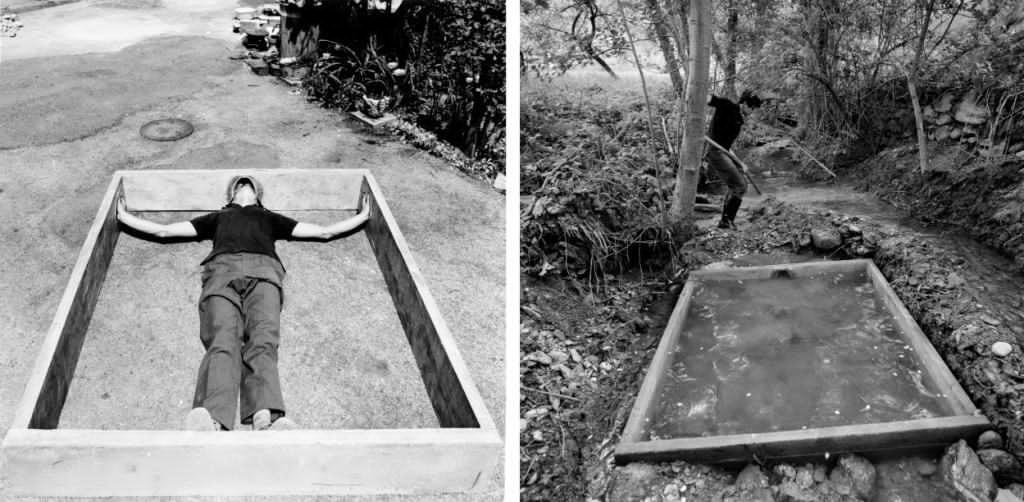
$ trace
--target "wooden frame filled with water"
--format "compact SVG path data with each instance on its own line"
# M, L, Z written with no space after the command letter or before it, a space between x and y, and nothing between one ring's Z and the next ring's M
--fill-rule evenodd
M973 437L991 426L972 403L876 266L869 260L847 260L708 270L691 273L665 330L615 453L617 462L679 459L704 462L745 462L754 459L792 459L849 452L870 453L940 448L963 437Z

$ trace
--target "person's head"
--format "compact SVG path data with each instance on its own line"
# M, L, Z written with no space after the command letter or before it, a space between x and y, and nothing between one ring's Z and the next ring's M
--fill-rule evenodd
M261 201L263 192L260 183L250 176L240 175L232 178L228 185L226 197L228 203L235 203L244 206L254 204L258 205L262 207Z
M762 101L758 96L748 89L743 91L738 101L738 104L745 106L749 109L755 109L761 107Z

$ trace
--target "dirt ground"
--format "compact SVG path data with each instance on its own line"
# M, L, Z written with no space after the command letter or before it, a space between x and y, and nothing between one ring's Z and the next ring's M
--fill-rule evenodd
M194 168L369 168L377 178L490 412L502 430L504 422L504 199L484 183L469 179L426 153L384 137L367 134L343 116L324 111L276 80L255 76L239 62L227 59L237 41L229 25L234 2L162 1L127 10L124 2L79 3L23 14L24 28L17 38L3 40L4 77L0 82L0 224L5 239L0 242L0 346L0 426L5 432L112 171L119 169ZM436 423L366 239L360 234L330 243L279 243L279 253L288 269L281 362L286 402L297 421L306 427L425 427ZM179 427L190 400L201 351L195 330L198 265L210 244L153 244L122 234L86 342L60 427L155 429ZM145 122L162 117L183 117L197 127L191 137L163 144L144 140L137 132ZM502 491L499 472L482 494L443 496L443 500L498 500ZM298 214L308 221L326 223L344 214ZM188 215L163 213L153 218L177 219Z

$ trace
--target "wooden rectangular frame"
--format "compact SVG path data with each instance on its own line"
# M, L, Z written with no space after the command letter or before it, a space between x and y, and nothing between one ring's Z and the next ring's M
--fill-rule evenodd
M399 229L370 171L365 169L173 170L116 171L86 238L3 445L3 484L10 495L53 496L137 496L425 493L479 489L488 482L500 457L502 441ZM248 173L270 188L263 203L276 210L356 210L362 194L370 194L371 211L365 230L394 302L441 428L369 430L298 430L273 433L241 432L222 434L182 431L57 430L60 414L119 233L115 202L123 193L130 211L202 211L219 209L230 177Z
M961 438L972 437L991 427L988 420L980 414L874 263L864 259L707 270L692 272L679 297L644 380L615 453L615 462L681 460L708 463L739 463L757 459L792 459L807 458L827 452L831 454L854 452L870 455L884 455L887 451L942 448ZM831 272L865 271L908 342L917 354L925 372L944 393L954 412L953 416L872 424L839 426L802 430L655 440L643 440L644 425L653 412L654 401L667 366L671 364L671 351L678 343L696 286L702 281L767 279L780 270L788 271L793 278Z

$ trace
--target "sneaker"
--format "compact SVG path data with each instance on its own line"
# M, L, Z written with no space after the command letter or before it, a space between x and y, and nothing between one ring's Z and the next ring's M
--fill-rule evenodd
M289 418L283 416L274 421L270 428L272 430L293 430L299 428L296 422L295 422Z
M268 430L272 425L271 418L271 414L269 409L260 409L252 416L252 426L254 431Z
M252 423L254 431L271 430L288 430L297 429L298 425L294 421L289 418L282 416L272 421L272 416L269 409L261 409L253 415Z
M221 428L219 423L213 419L208 410L202 407L198 407L192 409L187 415L185 423L186 430L193 431L219 431Z

